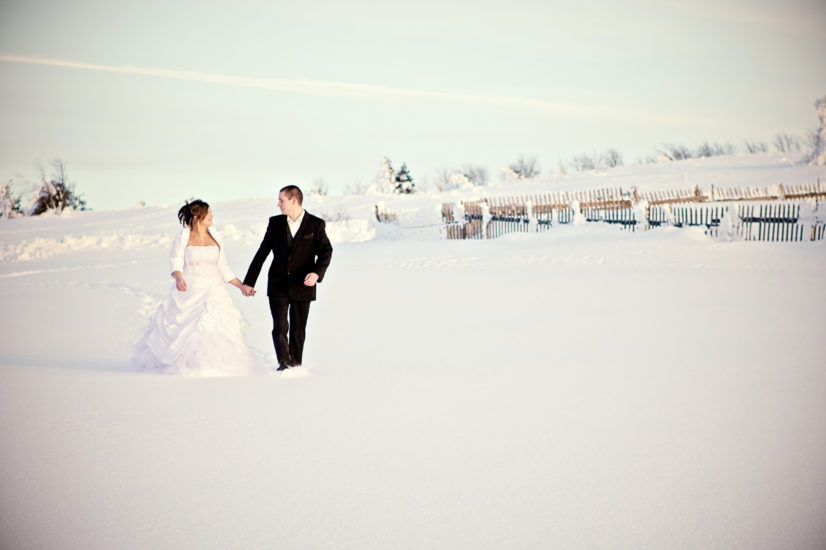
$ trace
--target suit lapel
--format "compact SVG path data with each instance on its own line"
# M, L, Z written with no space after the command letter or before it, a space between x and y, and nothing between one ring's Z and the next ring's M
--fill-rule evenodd
M300 225L293 239L294 242L303 236L304 233L306 233L309 222L308 215L305 210L304 216Z
M292 240L289 228L289 225L287 221L287 217L286 214L283 218L283 222L282 227L280 231L282 236L285 248L287 250L291 249Z

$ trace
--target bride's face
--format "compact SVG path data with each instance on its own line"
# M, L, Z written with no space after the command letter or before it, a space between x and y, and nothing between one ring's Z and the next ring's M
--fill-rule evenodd
M204 228L208 228L212 226L213 222L213 215L211 209L209 209L204 217L197 221L196 224Z

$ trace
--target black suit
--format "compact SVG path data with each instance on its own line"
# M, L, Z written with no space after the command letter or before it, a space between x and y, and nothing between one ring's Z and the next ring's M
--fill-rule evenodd
M332 254L332 247L326 234L324 220L305 212L303 220L294 237L290 233L286 214L271 217L263 240L250 265L243 283L254 287L264 262L272 251L273 260L268 273L268 285L267 292L274 323L272 334L279 365L300 365L302 360L305 330L311 300L316 300L316 286L305 286L304 279L310 273L316 273L320 284L329 265Z

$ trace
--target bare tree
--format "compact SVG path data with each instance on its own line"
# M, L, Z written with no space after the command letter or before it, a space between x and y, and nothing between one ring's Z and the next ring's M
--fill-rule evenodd
M816 148L818 144L819 140L819 134L818 130L814 129L808 129L803 137L803 142L807 148Z
M572 158L571 163L575 171L582 172L588 170L595 170L598 165L598 157L585 154L581 154Z
M658 150L658 153L664 156L669 160L674 161L689 159L693 157L692 153L689 148L683 145L672 144L662 144Z
M623 161L622 155L616 148L611 148L606 151L602 154L601 161L604 166L612 168L614 167L623 166L624 162Z
M713 144L706 141L699 146L696 152L696 157L701 158L734 154L736 151L736 147L732 144L728 142L722 144L715 142Z
M486 167L470 164L465 164L461 170L462 174L475 186L486 186L488 182L488 171Z
M696 154L697 157L701 158L714 156L712 145L707 141L698 147Z
M435 185L438 191L442 192L450 189L451 183L451 177L454 171L444 168L442 169L437 169L434 177L435 179Z
M801 142L799 137L792 134L782 132L777 134L773 143L778 152L784 153L788 152L801 151Z
M746 141L745 144L746 149L749 153L768 152L768 146L766 142L750 141Z
M520 155L516 160L507 167L518 179L528 179L536 177L540 174L540 169L536 156L526 157L524 155Z

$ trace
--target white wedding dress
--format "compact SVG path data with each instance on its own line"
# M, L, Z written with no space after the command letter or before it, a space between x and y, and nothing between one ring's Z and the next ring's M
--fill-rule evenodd
M219 268L219 246L185 246L183 253L183 276L187 286L183 293L173 286L169 294L150 318L149 326L144 336L136 346L132 364L134 370L189 376L242 376L262 373L265 369L263 361L249 349L242 331L242 317L233 302Z

